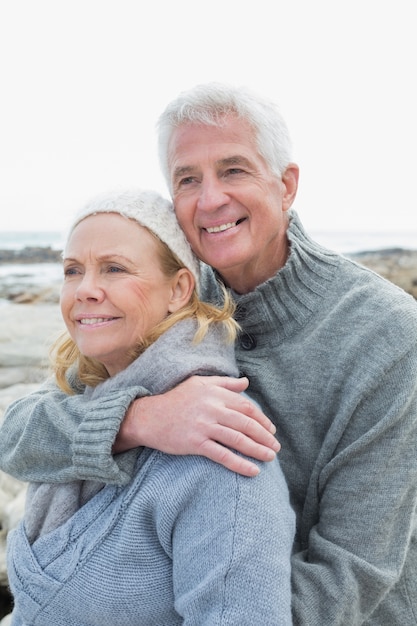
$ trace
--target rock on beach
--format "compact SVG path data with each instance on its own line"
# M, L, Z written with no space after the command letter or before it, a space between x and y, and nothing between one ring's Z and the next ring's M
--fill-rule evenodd
M377 251L362 252L350 255L352 259L374 271L395 284L417 299L417 250L406 250L394 248Z
M22 282L19 287L4 285L0 282L0 294L2 321L0 329L0 423L7 407L12 401L35 390L48 375L48 351L52 342L64 328L59 308L59 282L46 285L36 285ZM349 255L356 262L364 265L399 286L417 299L417 251L396 249L366 252ZM7 575L5 557L5 549L8 530L12 529L23 514L26 485L8 476L0 471L0 619L8 612L6 604L7 590ZM42 260L42 253L38 250L35 262ZM56 262L56 255L52 255L48 262ZM10 256L2 262L11 263ZM5 626L5 622L1 621L0 626ZM24 264L28 262L25 254ZM0 265L2 259L0 250ZM16 262L15 255L12 262Z

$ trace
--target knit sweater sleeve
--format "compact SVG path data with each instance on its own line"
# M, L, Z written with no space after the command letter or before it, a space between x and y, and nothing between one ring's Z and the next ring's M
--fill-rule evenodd
M133 472L136 453L132 452L114 456L111 455L111 449L123 418L131 402L137 397L147 395L147 391L139 386L133 386L128 389L119 390L88 400L82 394L66 395L50 380L33 393L14 401L6 410L0 432L0 469L23 481L40 482L65 482L81 479L93 479L109 483L125 484L129 479Z
M292 624L291 614L290 563L295 521L290 505L286 483L277 460L263 465L260 473L255 479L239 476L202 457L170 457L174 459L168 464L165 470L158 467L158 482L163 481L165 497L158 504L158 535L173 564L173 581L175 610L182 617L184 626L199 626L203 624L233 625L240 626L257 624L279 626Z

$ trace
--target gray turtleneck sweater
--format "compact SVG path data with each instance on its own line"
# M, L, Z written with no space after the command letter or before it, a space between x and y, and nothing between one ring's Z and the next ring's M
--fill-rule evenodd
M306 234L296 214L292 213L288 234L291 248L287 264L273 277L247 295L236 295L239 319L243 329L236 351L239 370L250 378L250 392L276 424L282 449L279 455L297 518L297 530L292 561L292 600L294 624L308 626L417 624L417 305L413 298L372 272L315 244ZM127 405L117 395L100 408L103 426L98 432L93 410L87 418L80 415L76 396L66 402L59 391L45 388L29 400L20 400L9 408L1 434L0 455L3 470L26 480L46 480L54 470L57 482L75 477L91 477L106 481L121 482L127 474L110 455L111 445ZM212 271L207 267L203 281L206 299L218 298L219 291ZM38 420L50 431L47 443L36 437ZM33 459L48 458L34 473Z

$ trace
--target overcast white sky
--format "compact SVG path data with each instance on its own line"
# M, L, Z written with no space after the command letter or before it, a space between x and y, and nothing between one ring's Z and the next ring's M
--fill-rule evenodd
M64 230L71 215L92 195L120 186L152 187L167 193L157 163L155 123L163 107L181 91L199 83L213 80L248 86L278 103L289 125L301 174L300 190L295 206L309 230L388 230L417 232L417 99L416 78L417 68L416 5L414 0L254 0L245 3L233 0L0 0L0 230Z

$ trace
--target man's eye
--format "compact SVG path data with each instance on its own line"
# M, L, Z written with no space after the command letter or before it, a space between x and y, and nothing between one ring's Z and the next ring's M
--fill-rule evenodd
M195 181L194 177L188 176L189 177L185 177L181 179L180 178L179 184L180 186L192 184L191 183Z
M239 168L229 168L225 173L226 176L230 175L234 175L243 173L243 170Z

